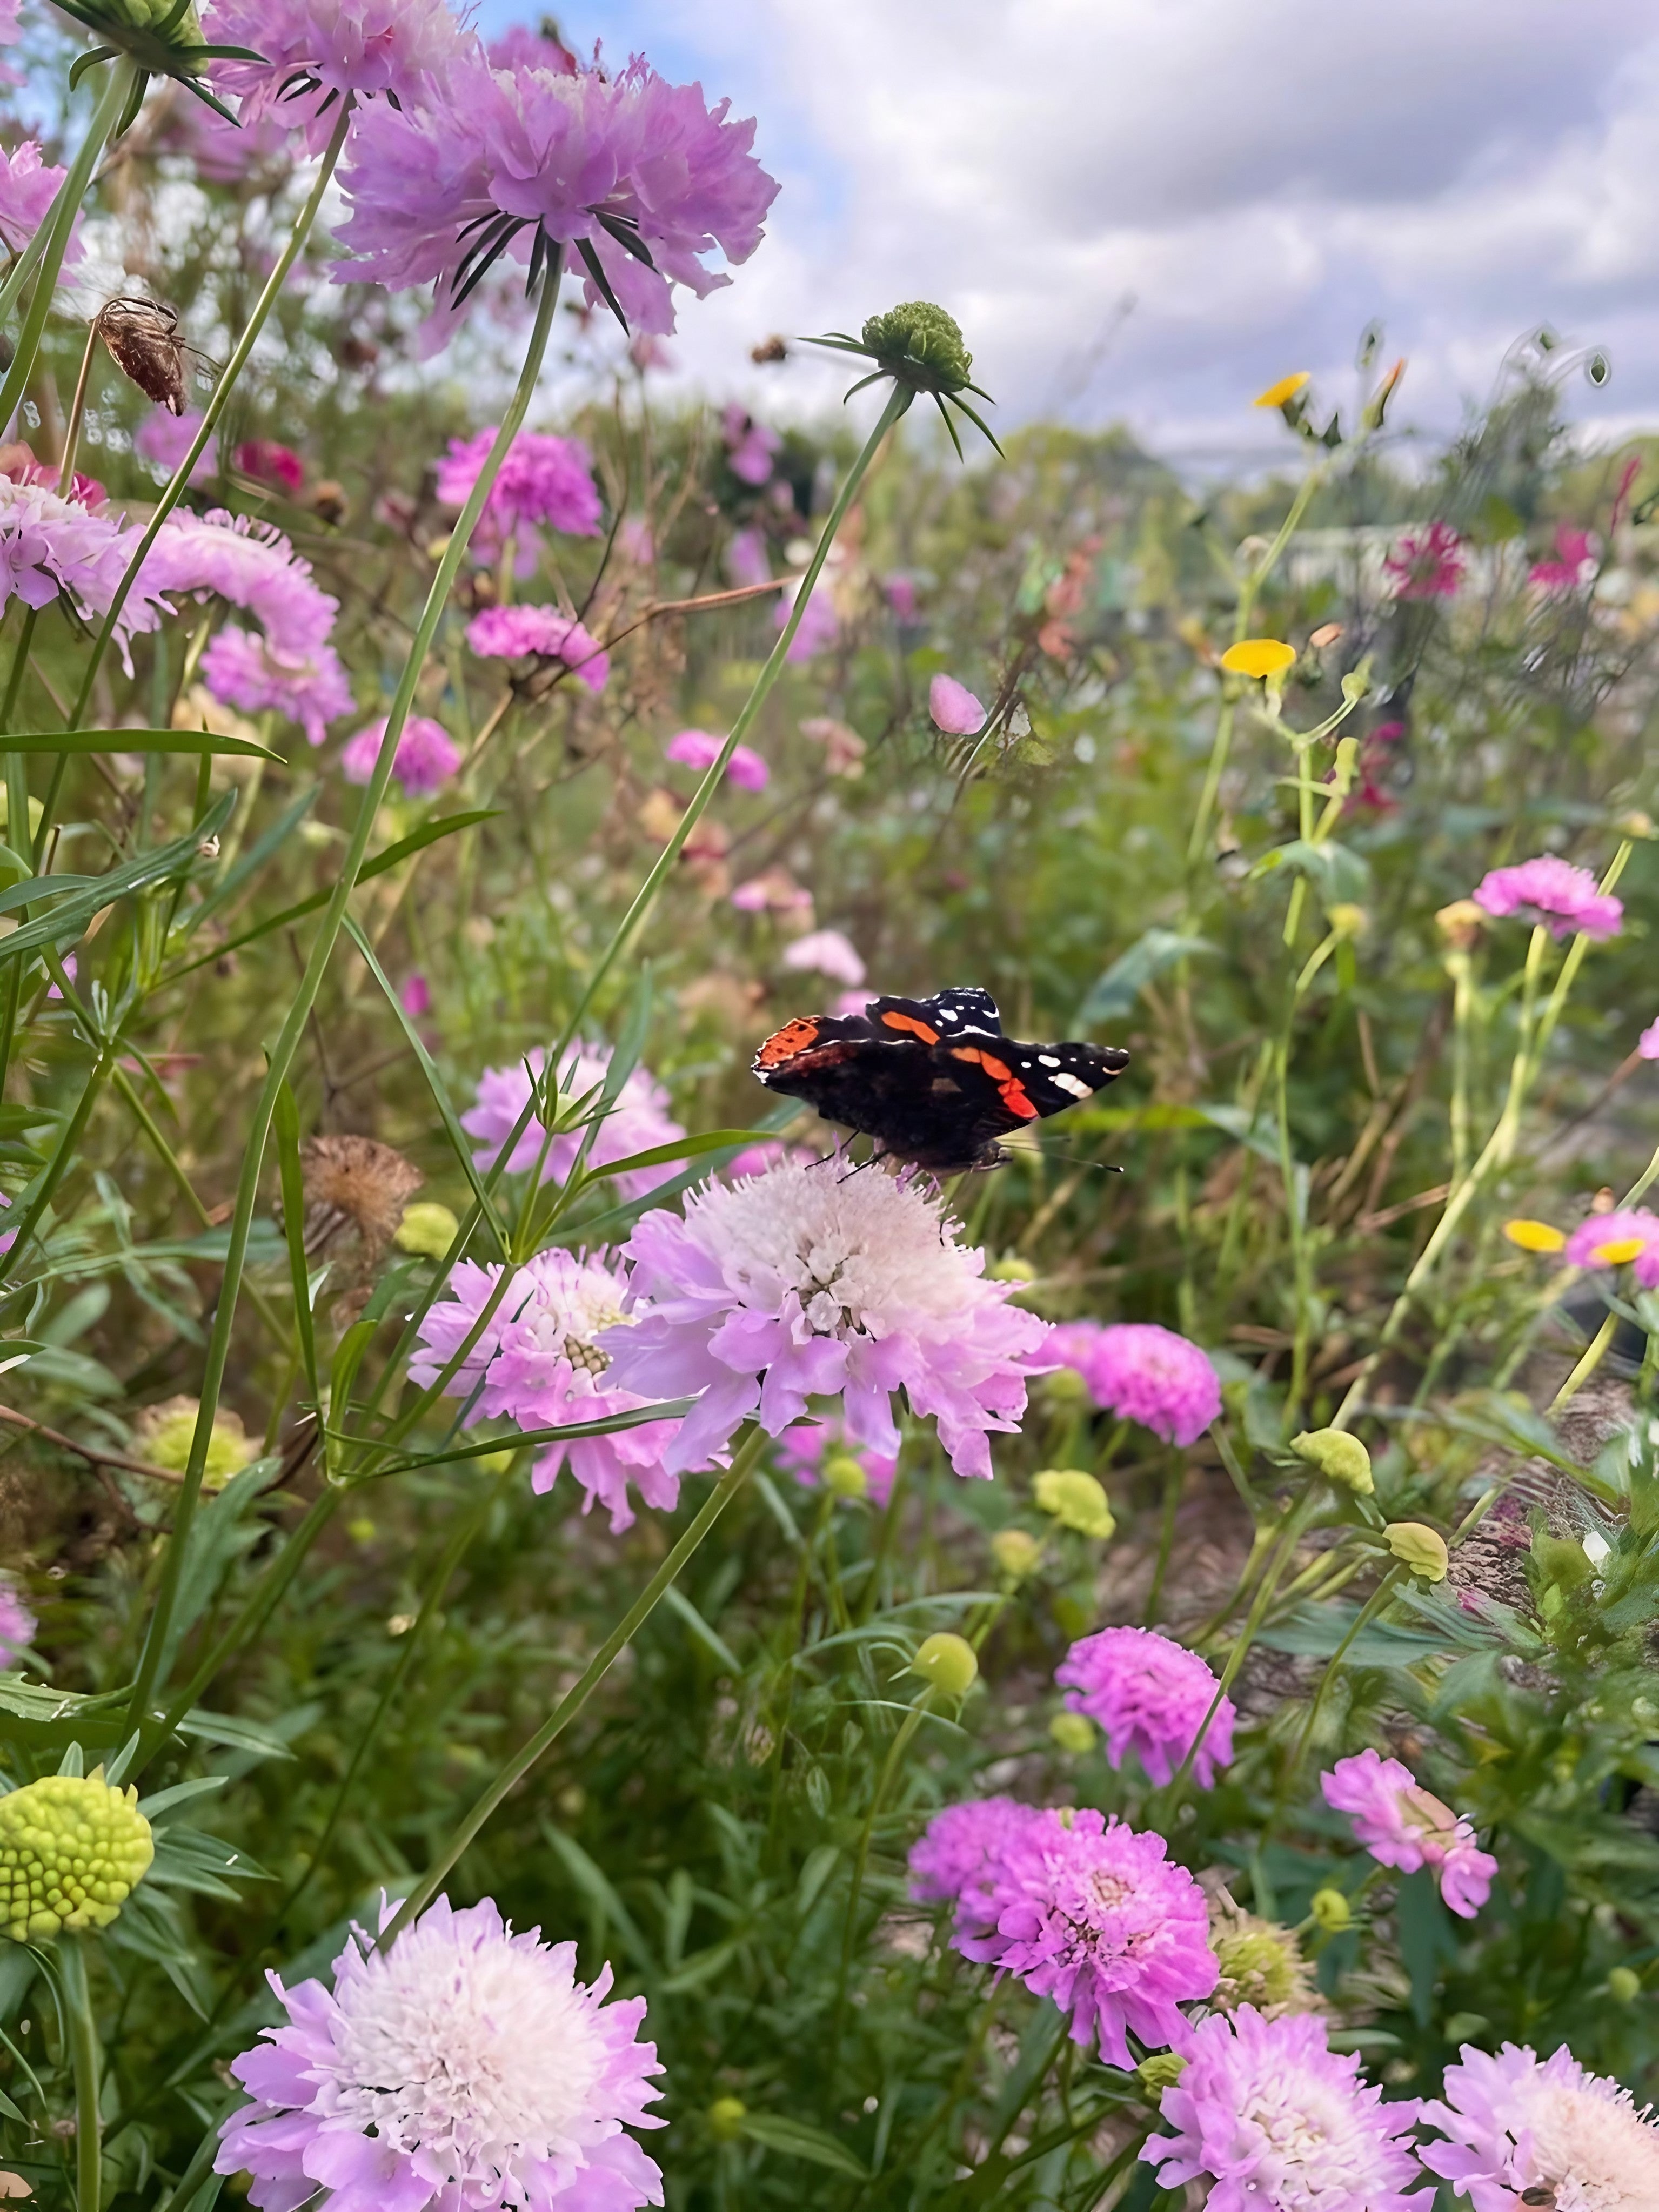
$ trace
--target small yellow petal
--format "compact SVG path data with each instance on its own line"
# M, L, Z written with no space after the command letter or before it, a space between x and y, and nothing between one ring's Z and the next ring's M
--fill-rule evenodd
M1613 1266L1621 1265L1636 1259L1645 1250L1647 1240L1640 1236L1613 1240L1593 1249L1592 1257L1598 1262Z
M1282 641L1267 638L1253 638L1241 641L1228 647L1219 660L1223 669L1230 672L1262 679L1279 673L1291 666L1297 657L1294 647Z
M1540 1254L1551 1254L1561 1251L1566 1241L1565 1234L1550 1224L1536 1220L1523 1218L1512 1219L1504 1224L1504 1233L1508 1241L1524 1251Z
M1281 406L1310 383L1310 372L1295 372L1283 377L1265 389L1251 404L1257 408L1276 408Z

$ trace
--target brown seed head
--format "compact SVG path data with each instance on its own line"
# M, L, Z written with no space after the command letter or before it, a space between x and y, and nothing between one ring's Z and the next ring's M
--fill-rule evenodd
M374 1139L356 1135L322 1135L309 1139L301 1149L301 1158L307 1204L304 1243L308 1253L319 1251L343 1230L355 1229L367 1260L378 1261L395 1233L408 1200L423 1180L420 1172L395 1149Z

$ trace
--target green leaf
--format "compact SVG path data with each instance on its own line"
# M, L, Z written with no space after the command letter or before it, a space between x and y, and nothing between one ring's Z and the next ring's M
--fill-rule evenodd
M0 965L23 958L46 945L81 935L94 915L149 885L185 874L198 861L199 844L216 835L228 819L239 796L234 789L225 793L185 836L143 854L94 879L89 887L64 899L46 915L23 926L0 940Z
M757 1136L751 1131L725 1129L690 1136L605 1163L587 1171L583 1182L593 1182L636 1170L696 1158L714 1152L737 1152L755 1144Z
M1086 1035L1094 1024L1127 1016L1149 981L1183 957L1214 953L1218 949L1208 939L1156 927L1150 928L1106 969L1086 994L1073 1019L1079 1033Z
M21 753L78 755L95 752L215 755L258 758L280 763L283 757L253 741L216 734L204 729L122 728L107 730L84 729L7 735L4 750Z
M787 2155L803 2159L864 2182L871 2178L863 2164L832 2136L806 2123L773 2113L747 2112L741 2125L744 2136L766 2148Z
M312 1405L321 1403L313 1306L313 1282L304 1248L304 1203L303 1175L300 1154L298 1108L286 1079L280 1085L275 1102L274 1121L277 1139L283 1228L289 1267L290 1284L303 1367Z
M692 1601L675 1585L670 1584L664 1593L664 1602L678 1615L693 1635L712 1655L719 1665L734 1678L740 1680L744 1671L740 1663L717 1632L704 1619Z
M1370 888L1369 866L1359 855L1334 839L1317 843L1299 838L1268 852L1250 869L1250 880L1256 880L1276 868L1290 867L1311 880L1326 907L1337 903L1364 904Z

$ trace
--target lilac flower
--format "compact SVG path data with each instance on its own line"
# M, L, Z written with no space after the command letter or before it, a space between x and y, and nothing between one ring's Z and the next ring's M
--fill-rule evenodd
M776 1441L777 1462L804 1487L817 1487L820 1468L827 1449L856 1459L866 1477L866 1495L872 1506L884 1510L890 1501L898 1465L897 1455L848 1450L838 1425L806 1421L785 1429Z
M213 637L202 657L201 673L208 689L221 702L251 714L268 710L279 712L301 726L313 747L325 742L327 723L352 711L356 702L332 646L325 643L295 657L277 653L268 641L229 623Z
M185 457L204 419L201 409L192 409L176 417L163 409L155 409L146 417L133 437L134 449L140 458L170 477ZM193 487L209 482L217 474L217 433L211 434L188 480Z
M1218 1680L1200 1656L1150 1629L1121 1626L1100 1631L1073 1644L1055 1673L1055 1681L1068 1689L1065 1705L1096 1722L1106 1736L1109 1760L1115 1768L1133 1753L1154 1784L1165 1785L1191 1750L1216 1695ZM1216 1768L1231 1763L1236 1709L1231 1699L1223 1696L1193 1762L1193 1777L1201 1789L1212 1787Z
M22 32L19 18L21 0L0 0L0 46L15 44L21 39ZM0 83L21 84L27 81L24 74L6 65L0 65Z
M731 893L730 902L738 912L770 912L811 915L812 895L794 881L786 870L776 866L738 885Z
M785 657L790 664L804 663L836 645L841 628L829 591L821 584L813 592L805 607L799 627ZM799 589L793 592L786 590L775 611L775 626L781 631L787 624Z
M667 334L674 326L670 282L684 283L701 297L731 281L704 268L702 257L718 251L733 264L752 253L777 186L751 156L754 125L728 120L729 101L708 110L699 87L671 87L638 58L613 76L590 67L563 74L533 67L497 72L475 51L453 64L443 91L402 113L380 102L356 118L352 161L341 178L352 213L341 240L356 258L336 271L343 281L374 280L398 290L436 281L438 318L453 326L470 266L495 243L522 264L538 237L584 280L587 305L599 307L605 297L578 246L594 257L629 323L646 333ZM620 229L647 251L650 266L617 241Z
M526 23L510 23L500 36L489 42L486 50L490 64L495 70L509 71L522 68L535 68L564 75L574 74L579 65L572 51L550 34L550 18L543 16L539 28Z
M421 1019L431 1013L432 996L429 985L424 974L416 970L406 978L399 994L400 1004L404 1012L412 1019Z
M642 1067L635 1067L624 1081L614 1106L597 1131L586 1156L587 1165L593 1169L679 1139L686 1132L668 1113L668 1093ZM544 1058L538 1048L514 1066L485 1070L479 1079L477 1103L459 1119L464 1131L482 1141L474 1160L481 1167L494 1166L501 1146L531 1098L532 1073L539 1079ZM611 1061L608 1049L581 1047L561 1073L562 1095L579 1099L603 1085ZM563 1180L574 1165L586 1132L575 1129L552 1138L543 1180ZM532 1169L542 1147L543 1125L532 1119L506 1163L509 1172ZM641 1197L658 1186L670 1170L648 1168L626 1172L615 1180L622 1196Z
M949 1902L955 1905L969 1891L983 1905L1007 1845L1042 1815L1040 1810L1000 1796L946 1806L933 1815L908 1855L912 1898L921 1903Z
M766 541L761 530L751 528L734 532L726 547L724 565L731 583L738 587L757 586L770 580L771 571Z
M1050 1346L1054 1357L1081 1375L1097 1404L1122 1419L1133 1420L1182 1449L1190 1444L1218 1417L1221 1410L1220 1380L1206 1355L1188 1340L1158 1325L1147 1323L1099 1324L1080 1322L1060 1325Z
M326 2190L331 2212L628 2212L663 2202L660 2172L624 2129L662 2124L645 2110L657 2096L655 2047L637 2039L647 2010L644 1998L605 2002L612 1978L608 1965L591 1986L575 1979L575 1944L544 1945L536 1929L516 1936L489 1899L457 1912L441 1896L383 1952L356 1926L335 1964L332 1992L314 1978L287 1990L275 1972L267 1978L288 2018L230 2065L252 2100L224 2122L215 2171L254 2176L249 2199L264 2212L291 2212Z
M40 228L67 173L64 167L43 163L40 143L27 139L11 154L0 148L0 240L13 256L22 252ZM85 253L81 236L81 218L77 216L62 262L65 269L78 264ZM8 70L4 74L9 81L17 82Z
M37 1620L9 1576L0 1574L0 1669L8 1668L15 1664L21 1651L30 1644L37 1627Z
M984 1253L960 1244L939 1195L923 1178L870 1170L851 1177L788 1162L733 1186L709 1182L687 1197L684 1219L658 1210L639 1221L628 1248L639 1291L653 1300L650 1314L603 1347L615 1353L621 1383L703 1395L686 1419L668 1463L678 1471L706 1467L750 1414L774 1437L802 1418L811 1398L837 1397L848 1439L884 1455L899 1449L890 1398L902 1387L916 1417L936 1416L940 1441L957 1474L990 1477L989 1433L1017 1429L1030 1375L1040 1370L1047 1324L1007 1302L1012 1285L984 1280Z
M1422 2146L1422 2162L1480 2212L1521 2212L1528 2205L1553 2206L1570 2212L1650 2212L1659 2201L1659 2125L1617 2081L1589 2072L1564 2045L1543 2059L1530 2047L1505 2043L1495 2056L1467 2045L1444 2075L1444 2100L1424 2103L1419 2118L1447 2137Z
M1462 537L1445 521L1436 521L1422 532L1404 532L1393 551L1385 556L1383 567L1392 582L1392 597L1401 601L1455 596L1465 574Z
M1659 1216L1640 1209L1620 1209L1604 1214L1592 1214L1571 1234L1562 1254L1566 1265L1578 1267L1601 1267L1632 1263L1636 1281L1645 1290L1659 1286Z
M1647 1060L1659 1060L1659 1018L1641 1031L1636 1050L1641 1058Z
M677 733L665 747L665 758L702 773L708 769L718 757L725 740L711 732L688 728ZM734 785L755 793L765 789L769 780L769 769L763 757L741 744L735 748L724 773Z
M975 735L984 727L988 712L980 700L957 680L941 672L933 677L929 690L929 714L939 730L949 735Z
M1321 1778L1321 1789L1329 1806L1352 1816L1356 1838L1380 1863L1408 1873L1430 1866L1448 1909L1462 1917L1474 1917L1487 1898L1498 1861L1476 1846L1474 1826L1420 1787L1404 1764L1369 1749L1341 1760Z
M420 107L466 43L462 26L443 0L216 0L203 25L209 41L245 46L265 58L258 63L223 61L214 65L213 80L219 92L240 99L240 117L245 125L275 115L301 132L309 152L322 153L346 99L388 100L406 109Z
M1532 565L1528 571L1528 581L1549 596L1561 597L1578 590L1592 580L1597 564L1594 542L1589 532L1561 526L1555 531L1553 556Z
M732 403L725 409L722 419L728 465L739 480L757 488L764 485L773 474L774 458L783 443L779 434L755 421L739 404Z
M0 474L0 606L17 597L33 610L49 606L63 592L85 621L106 614L137 544L117 518L66 499L39 483L22 483ZM162 614L170 611L147 570L127 599L116 634L125 659L131 635L156 629Z
M17 1232L14 1228L0 1235L0 1254L9 1251L15 1242ZM0 1193L0 1209L9 1209L12 1203L10 1197L3 1193Z
M1073 2014L1073 2039L1085 2045L1097 2031L1102 2063L1126 2069L1133 2064L1127 2039L1130 2031L1148 2048L1167 2047L1188 2033L1179 2004L1209 1996L1218 1981L1218 1964L1207 1942L1207 1908L1203 1891L1189 1872L1168 1862L1164 1840L1091 1810L1050 1810L1018 1826L987 1864L983 1881L961 1894L956 1946L966 1957L1017 1975L1031 1991Z
M595 695L604 691L611 669L608 654L579 621L563 617L551 606L515 605L487 609L471 622L466 634L469 648L482 657L520 658L527 655L560 659Z
M777 1139L764 1139L743 1148L726 1165L723 1171L729 1178L737 1179L765 1172L768 1169L787 1159L794 1159L805 1165L817 1157L803 1147L792 1147Z
M1546 854L1517 865L1489 871L1471 896L1487 915L1502 919L1525 909L1540 921L1546 921L1558 940L1574 932L1599 941L1619 934L1623 914L1622 902L1610 894L1601 894L1590 872L1557 856Z
M628 1279L604 1252L588 1255L550 1249L516 1270L500 1305L448 1387L467 1399L469 1419L506 1418L526 1430L574 1425L635 1410L653 1401L605 1383L611 1360L596 1342L601 1333L624 1322ZM631 1480L647 1506L670 1510L678 1503L678 1479L665 1470L662 1459L678 1425L671 1419L550 1446L536 1460L532 1486L538 1495L550 1490L567 1460L585 1493L584 1513L598 1500L607 1509L613 1534L633 1525L628 1486ZM450 1296L428 1310L410 1372L417 1387L429 1387L463 1343L501 1277L501 1268L461 1261L449 1278Z
M538 522L565 534L596 536L601 528L601 503L587 447L578 439L522 431L511 445L485 503L483 520L499 539ZM451 440L446 458L437 464L436 492L441 503L458 509L465 505L499 432L495 426L482 428L469 440Z
M280 185L292 165L292 141L285 124L268 113L257 122L246 118L239 124L228 121L202 101L181 94L174 96L160 118L152 144L158 154L175 154L191 161L199 179L226 185Z
M783 964L794 971L817 973L854 988L863 984L867 973L865 963L844 933L833 929L820 929L795 939L783 951Z
M902 573L896 573L884 579L883 589L887 603L896 619L902 624L914 623L917 620L918 605L915 580Z
M461 752L440 724L427 716L409 715L396 747L392 774L410 797L426 796L436 791L456 773L461 763ZM340 768L349 781L366 786L372 778L389 719L384 716L353 735L341 755Z
M1424 2199L1407 2193L1422 2178L1407 2137L1419 2113L1414 2100L1382 2102L1381 2089L1363 2083L1358 2057L1330 2052L1324 2021L1306 2013L1269 2019L1247 2003L1229 2015L1214 2014L1200 2022L1182 2048L1188 2063L1179 2080L1161 2094L1161 2117L1176 2132L1149 2138L1139 2156L1159 2166L1158 2185L1170 2191L1200 2179L1210 2184L1204 2202L1212 2212L1423 2212Z

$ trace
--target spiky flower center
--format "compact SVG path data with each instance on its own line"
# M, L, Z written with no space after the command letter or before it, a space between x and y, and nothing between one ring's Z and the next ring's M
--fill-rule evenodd
M13 1942L49 1941L63 1930L109 1926L155 1856L149 1823L137 1809L137 1790L121 1790L105 1783L100 1770L90 1777L61 1775L45 1778L0 1798L0 1925Z

